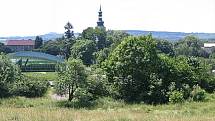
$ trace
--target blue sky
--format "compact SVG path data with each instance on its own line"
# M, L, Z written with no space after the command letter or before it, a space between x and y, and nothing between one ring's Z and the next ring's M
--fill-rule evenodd
M141 30L160 31L195 32L204 32L215 33L215 0L0 0L0 36L12 36L16 35L20 36L31 35L38 35L50 32L54 32L63 33L64 29L63 27L68 20L73 24L75 32L82 32L82 30L90 26L92 27L96 26L96 24L98 13L99 5L102 4L103 16L107 29L126 30Z

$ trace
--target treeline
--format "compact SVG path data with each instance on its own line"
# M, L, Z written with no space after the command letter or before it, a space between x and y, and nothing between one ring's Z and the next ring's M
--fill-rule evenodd
M58 81L55 82L55 89L58 94L69 94L69 101L77 101L84 102L84 104L90 104L95 100L101 97L110 97L123 100L127 102L143 102L151 104L156 104L172 102L175 103L187 100L201 101L205 99L206 93L213 93L215 89L215 79L212 70L214 63L214 48L210 52L202 49L203 42L196 37L192 36L188 36L178 42L174 43L164 40L159 40L154 38L150 35L137 37L131 36L121 31L114 31L110 30L106 31L105 28L94 28L90 27L86 29L77 37L74 36L72 31L67 31L72 28L67 26L66 36L58 39L46 42L39 48L36 50L55 55L64 55L66 62L57 66L58 76ZM7 88L6 82L0 82L0 91ZM2 80L13 81L18 79L10 79L2 76ZM22 93L22 89L17 91L21 95L28 95ZM1 75L6 71L1 70ZM4 92L15 92L8 90ZM24 81L30 83L32 81ZM12 70L15 71L12 75L18 71ZM19 81L17 82L22 83L23 81ZM35 83L40 81L34 81Z
M70 50L70 57L65 65L59 66L59 80L56 84L56 89L59 94L69 94L69 101L81 99L92 101L100 97L111 97L117 99L121 99L127 102L143 102L152 104L172 102L181 102L185 100L195 100L200 101L205 99L205 92L211 93L214 92L215 86L215 79L212 70L212 65L214 65L213 55L214 51L209 52L203 49L203 42L194 36L188 36L176 43L172 43L168 41L155 39L151 35L138 37L133 37L121 31L107 31L102 28L88 28L83 31L79 37L71 39ZM58 40L59 45L62 44L59 48L60 49L64 40ZM48 42L45 46L49 46Z

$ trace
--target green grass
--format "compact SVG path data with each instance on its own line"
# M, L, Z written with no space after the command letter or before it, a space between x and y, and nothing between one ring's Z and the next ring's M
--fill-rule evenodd
M204 102L186 102L181 105L177 104L173 104L155 105L157 106L142 104L127 104L122 101L117 101L110 98L105 98L97 100L97 104L93 107L89 109L90 108L83 108L79 109L75 108L65 108L58 104L66 101L58 101L51 99L48 95L44 97L40 98L31 98L17 97L5 99L0 99L0 121L215 121L215 94L212 95L209 95L209 98Z
M23 74L27 76L29 76L41 78L47 80L52 80L53 81L57 80L58 76L57 77L57 72L24 72Z

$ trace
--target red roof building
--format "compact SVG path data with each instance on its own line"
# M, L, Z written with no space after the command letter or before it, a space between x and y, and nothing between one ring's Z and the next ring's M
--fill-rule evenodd
M20 51L30 51L34 49L35 45L35 41L34 41L30 39L28 40L7 40L6 42L6 46L10 48L11 50L15 52Z

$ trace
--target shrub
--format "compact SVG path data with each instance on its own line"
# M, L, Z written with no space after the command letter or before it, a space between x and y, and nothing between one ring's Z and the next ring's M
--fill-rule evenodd
M110 89L108 85L108 82L106 76L102 70L102 69L99 68L95 69L92 68L92 70L87 79L87 91L93 95L93 99L94 97L95 99L100 97L107 96L108 96L110 91L109 91Z
M193 87L193 91L191 93L193 101L201 101L205 100L206 96L206 94L205 90L201 89L201 87L197 85Z
M150 35L148 36L134 37L130 37L123 40L109 56L103 64L102 62L102 67L106 72L107 77L109 82L113 88L112 88L116 94L112 96L117 98L122 99L128 102L143 102L152 104L166 103L168 102L168 98L167 94L170 90L168 88L173 81L175 84L175 90L183 90L183 98L189 97L190 91L189 89L194 85L197 80L194 72L191 67L187 62L187 58L183 57L170 57L166 55L162 54L158 54L156 50L156 41Z
M6 97L11 95L10 91L14 82L19 78L20 72L18 68L14 65L12 63L7 56L4 55L0 53L0 98L2 97Z
M40 97L44 95L47 91L48 87L48 81L46 80L41 79L43 78L32 77L26 76L22 76L21 80L17 81L13 87L13 93L18 96L35 97Z
M183 93L184 92L175 90L171 92L170 91L169 98L169 102L171 103L175 103L173 104L178 103L183 103L184 101Z

